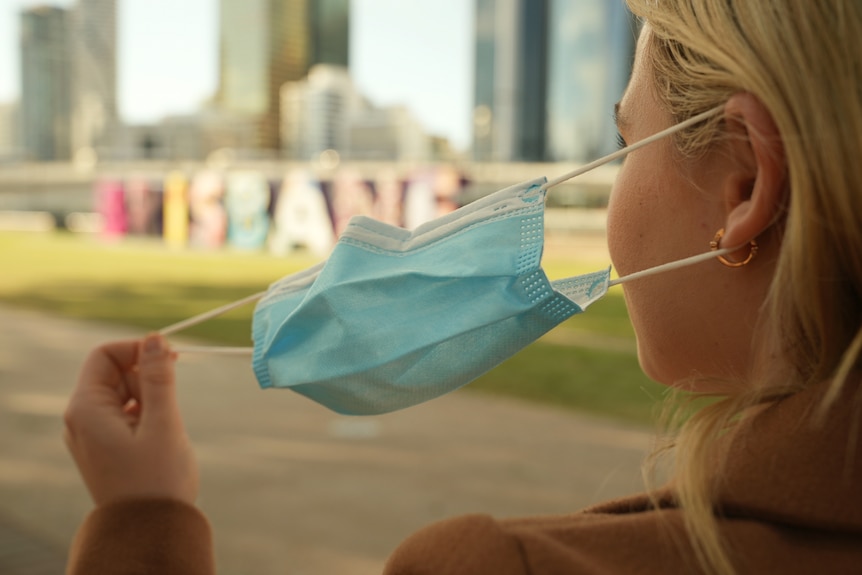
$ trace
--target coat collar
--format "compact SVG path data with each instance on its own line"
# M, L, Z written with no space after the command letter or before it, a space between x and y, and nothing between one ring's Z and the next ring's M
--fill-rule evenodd
M777 402L742 423L724 443L727 455L722 471L717 474L718 484L717 500L719 513L725 517L745 518L803 528L862 533L862 387L857 383L847 386L820 426L815 422L815 411L826 390L826 384L812 387ZM643 495L604 503L584 510L591 513L626 513L648 511L655 501L662 508L677 507L672 483L649 496Z
M725 516L753 516L785 524L843 531L862 531L862 409L862 389L858 383L846 385L844 391L823 420L818 424L815 414L827 388L827 384L815 386L779 401L742 423L730 440L728 454L718 490L718 498Z

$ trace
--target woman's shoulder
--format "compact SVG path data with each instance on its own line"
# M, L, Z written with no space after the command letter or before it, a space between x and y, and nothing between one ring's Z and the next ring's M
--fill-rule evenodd
M387 565L386 575L479 574L511 575L571 573L665 573L677 563L683 571L685 565L679 561L686 555L674 549L676 540L686 545L681 521L673 510L663 513L651 512L645 505L649 498L638 496L573 514L512 519L495 519L487 515L468 515L446 520L427 526L404 541L392 555Z
M687 535L682 511L674 505L670 491L664 491L652 498L642 495L607 502L577 513L512 519L496 519L486 515L466 515L429 525L405 540L391 556L384 575L526 575L621 574L642 575L700 572L694 551ZM719 530L729 545L740 573L780 572L785 573L850 572L862 562L862 535L837 534L785 525L757 515L720 517Z
M447 573L453 575L472 573L493 573L499 575L520 575L524 573L521 548L518 539L506 529L505 525L489 516L476 514L457 517L431 524L423 528L404 541L389 558L384 575L411 575Z

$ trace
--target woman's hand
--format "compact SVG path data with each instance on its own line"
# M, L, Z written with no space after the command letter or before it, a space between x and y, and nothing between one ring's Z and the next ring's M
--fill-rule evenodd
M184 429L176 398L174 367L175 356L160 335L151 335L141 341L123 341L106 344L91 352L83 366L65 415L65 440L96 506L123 499L148 497L176 499L193 505L198 493L199 474L192 448Z

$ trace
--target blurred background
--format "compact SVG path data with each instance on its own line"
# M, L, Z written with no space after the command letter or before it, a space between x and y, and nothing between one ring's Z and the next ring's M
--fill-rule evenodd
M325 259L348 220L358 213L409 229L499 189L531 178L558 176L617 148L612 112L629 79L639 25L618 0L0 0L0 403L0 572L14 574L59 573L73 532L90 504L59 439L66 398L87 347L111 337L134 337L263 289L268 283ZM201 357L180 361L184 409L203 467L202 506L214 523L222 573L374 573L402 537L429 521L468 511L501 515L564 512L637 489L637 469L662 391L638 369L635 340L620 292L613 292L581 316L576 316L460 393L407 413L362 420L338 417L286 391L262 403L246 359ZM617 167L610 164L551 190L548 201L544 266L551 279L606 268L605 209ZM194 343L249 346L251 309L245 308L189 330L182 336Z
M58 227L122 234L167 233L175 243L190 241L177 215L176 229L160 229L171 217L158 212L185 204L191 223L206 226L208 243L227 241L229 234L216 228L266 210L258 225L278 224L278 205L283 193L324 199L327 214L309 214L319 226L326 215L336 235L343 219L355 213L375 213L407 228L503 186L538 175L551 175L613 151L616 143L611 111L627 82L634 49L635 25L621 1L589 0L500 1L275 0L76 0L36 3L29 0L1 0L0 13L0 211L49 211ZM603 207L614 171L609 167L554 190L552 206ZM209 206L206 215L195 212L195 203ZM258 242L268 234L256 228Z

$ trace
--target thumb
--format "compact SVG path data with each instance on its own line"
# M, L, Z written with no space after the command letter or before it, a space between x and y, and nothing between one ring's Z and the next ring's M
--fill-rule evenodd
M174 363L175 356L162 336L158 334L151 334L139 343L138 381L141 404L141 425L144 429L159 430L174 430L183 427L176 396Z

